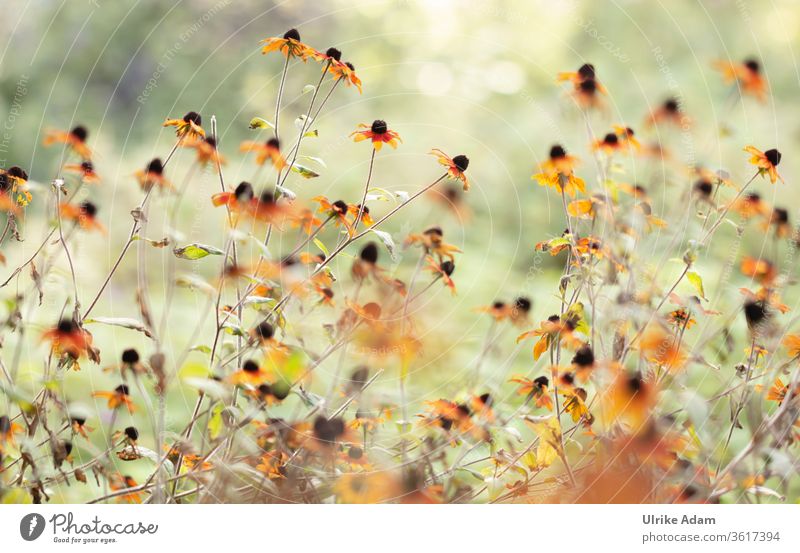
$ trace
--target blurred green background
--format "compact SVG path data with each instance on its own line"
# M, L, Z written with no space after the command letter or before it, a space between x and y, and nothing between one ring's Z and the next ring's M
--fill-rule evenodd
M409 392L415 414L422 400L463 392L463 379L481 347L490 321L473 308L525 294L534 300L533 321L556 311L556 284L564 259L534 254L533 244L563 231L561 200L529 178L555 141L583 160L579 174L591 183L597 182L583 118L554 77L590 61L608 90L607 109L591 116L592 133L602 136L619 122L635 128L643 143L658 141L671 152L671 161L620 158L613 178L648 187L655 212L673 225L642 240L635 250L652 269L682 249L666 250L676 231L681 244L698 235L699 222L681 223L689 180L679 162L726 169L739 184L751 175L742 146L751 143L763 149L776 146L785 152L781 170L790 186L756 184L766 200L789 208L793 222L798 217L794 151L798 139L797 66L794 50L800 31L800 11L792 0L769 3L709 1L646 2L423 0L270 2L242 0L144 1L5 1L0 30L0 111L4 123L0 166L20 165L32 175L34 198L21 227L25 242L4 242L5 274L34 251L48 222L49 180L53 178L62 152L41 147L44 129L86 125L103 183L88 192L110 235L80 235L74 247L82 298L92 298L117 255L130 227L130 210L142 198L132 173L171 148L175 136L160 123L194 109L202 113L207 130L212 113L219 122L220 150L230 159L224 174L230 187L257 174L252 158L237 153L239 141L258 137L247 125L254 115L272 119L282 60L278 55L261 56L258 40L298 27L304 41L321 50L336 45L356 67L365 91L338 88L315 126L320 137L305 141L304 153L325 159L318 179L289 178L288 185L304 199L320 194L356 203L366 174L370 149L347 138L357 124L383 118L405 141L397 150L384 149L378 156L373 185L391 190L414 191L440 174L429 148L469 155L472 190L464 199L472 216L463 221L429 197L386 225L397 241L434 223L443 226L447 240L466 252L457 257L457 298L439 287L418 307L433 349L415 368ZM192 177L177 225L185 240L224 246L225 216L210 206L209 196L220 189L215 173L206 171ZM44 348L37 330L53 324L72 291L64 258L46 281L44 308L31 310L33 329L23 340L20 387L35 391ZM713 60L740 60L750 56L760 59L773 93L765 104L735 98L712 68ZM728 228L698 263L717 309L728 312L742 300L737 288L753 285L736 271L724 288L714 288L733 234ZM486 362L487 386L504 397L514 391L502 384L512 372L531 372L528 346L514 349L515 330L507 328ZM194 341L192 327L208 308L204 297L179 289L164 338L169 356ZM137 317L135 247L113 280L95 315ZM297 133L292 123L305 109L308 99L301 90L318 79L316 64L291 63L281 117L282 133ZM147 339L132 331L96 326L92 329L109 366L126 346L149 352ZM692 129L643 129L644 118L668 97L677 97L693 121ZM112 389L118 379L86 363L81 372L65 377L70 399L89 404L88 389ZM155 318L159 319L170 250L145 248ZM170 394L169 429L180 430L194 404L194 391L175 386ZM147 237L158 240L170 232L161 213L171 200L154 196ZM194 272L212 281L219 270L218 257L194 263L177 259L178 271ZM181 150L166 172L173 183L182 182L193 156ZM747 233L738 251L756 256L767 248L763 232ZM731 376L712 372L692 376L700 390L714 391ZM418 255L404 251L396 262L383 261L407 281ZM327 312L302 322L298 331L315 332L334 316ZM339 301L348 293L348 257L333 266L342 276ZM394 372L375 391L397 402ZM683 266L668 262L662 268L663 283L672 282ZM8 334L2 352L7 360L18 340ZM19 291L28 293L28 272L20 278ZM150 425L142 412L135 419L143 431ZM143 478L150 467L125 468ZM257 190L273 180L260 173ZM202 365L207 359L198 352L189 361ZM16 291L13 284L0 292L5 299ZM208 337L213 317L209 316L203 331ZM388 208L376 202L376 214ZM793 306L793 293L783 299Z

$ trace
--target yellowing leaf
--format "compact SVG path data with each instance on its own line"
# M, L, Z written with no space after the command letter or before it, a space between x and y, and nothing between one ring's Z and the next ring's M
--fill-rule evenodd
M703 283L702 279L698 273L689 270L686 274L688 280L694 287L702 299L706 299L704 289Z
M203 244L193 243L186 246L174 249L173 252L175 256L182 259L197 260L205 257L209 255L224 255L225 252L215 247Z

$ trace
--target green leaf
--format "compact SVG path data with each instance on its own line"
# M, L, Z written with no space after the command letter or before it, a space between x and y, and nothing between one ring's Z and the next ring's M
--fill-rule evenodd
M268 128L274 129L275 125L263 118L259 117L254 117L249 124L249 128L252 130Z
M182 259L197 260L205 257L209 255L224 255L225 252L215 247L203 244L193 243L186 246L174 249L173 252L175 256Z
M302 165L295 163L291 169L295 172L299 174L303 177L307 179L315 178L320 176L320 174Z
M327 169L327 166L323 159L319 157L317 157L306 155L301 155L299 158L308 160L318 164L323 167Z
M702 279L698 273L689 270L686 274L688 280L694 287L702 299L706 299L703 283Z
M208 426L209 436L212 440L216 439L221 433L223 426L222 412L224 407L221 403L214 407L212 414L209 418Z
M321 240L317 238L314 238L313 243L325 254L326 258L330 255L328 250L327 248Z

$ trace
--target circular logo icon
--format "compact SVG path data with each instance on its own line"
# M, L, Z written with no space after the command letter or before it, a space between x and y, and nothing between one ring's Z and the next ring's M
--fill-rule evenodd
M45 519L41 514L35 513L26 514L21 520L20 525L20 536L26 541L33 541L40 537L45 528Z

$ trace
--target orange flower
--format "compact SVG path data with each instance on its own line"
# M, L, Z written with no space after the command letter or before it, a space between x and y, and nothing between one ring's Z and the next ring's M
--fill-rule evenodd
M262 48L262 54L266 54L273 51L278 51L282 53L287 57L297 57L301 59L305 62L309 57L313 57L317 52L312 48L301 42L300 33L295 29L290 29L281 37L271 37L261 41L264 45Z
M28 177L27 172L18 166L12 166L8 170L0 169L0 201L0 210L8 212L17 212L17 206L25 206L29 204L32 198L31 194L26 188Z
M197 138L184 145L187 147L194 148L197 153L197 161L200 165L205 167L210 163L224 165L227 163L226 158L218 152L216 140L212 137L206 137L201 139Z
M228 207L232 212L239 213L244 212L252 206L252 201L254 198L254 191L252 186L249 182L243 181L232 192L228 191L214 194L211 199L214 206L217 207L224 205Z
M420 244L427 254L436 254L441 262L445 257L454 262L454 253L463 253L460 249L443 241L443 232L441 227L435 226L427 229L420 234L410 234L406 239L404 243L406 246L414 244Z
M620 369L604 398L607 406L602 415L608 418L608 424L624 422L637 430L643 427L649 418L652 409L655 405L656 399L656 393L652 384L645 381L640 373L629 374Z
M186 138L191 140L205 137L205 132L202 127L202 118L200 114L194 111L190 111L184 115L182 119L168 119L163 123L163 127L172 126L176 127L176 135L181 139Z
M493 317L497 322L501 321L510 316L511 309L504 301L495 301L493 304L479 307L475 309L478 312L486 313Z
M271 138L265 142L245 141L240 144L240 152L257 152L256 163L262 166L268 159L275 169L279 171L283 170L288 165L280 150L280 141L276 138Z
M583 65L575 72L562 72L557 75L557 81L567 81L572 83L573 87L573 96L580 107L585 108L600 106L600 99L599 94L606 94L606 90L599 82L596 78L596 72L593 65L588 63Z
M371 217L369 207L365 205L362 211L361 204L348 204L348 214L353 217L353 224L362 223L367 227L374 225L374 221ZM360 212L360 218L357 222L358 217Z
M735 212L744 218L748 219L756 215L763 215L767 212L768 207L762 199L760 195L756 193L748 193L731 204L730 210Z
M324 196L317 196L311 199L320 204L319 212L335 219L335 226L343 225L347 230L349 235L353 235L353 228L347 217L350 211L349 206L346 202L339 200L332 202Z
M386 122L382 120L375 120L371 125L363 124L358 124L358 129L350 134L356 143L365 140L370 139L375 150L380 150L383 144L387 144L393 148L397 147L398 143L402 141L398 133L389 129Z
M53 352L57 354L66 353L75 360L85 354L91 354L92 344L92 337L90 333L82 328L71 319L65 319L61 320L57 326L44 332L43 339L51 342Z
M135 175L142 189L146 191L155 186L160 188L169 190L173 188L171 184L164 175L164 166L160 158L154 158L144 169L136 171Z
M636 139L634 131L629 127L618 125L614 125L613 128L621 143L625 148L637 151L640 151L642 147L638 140Z
M586 426L590 426L594 419L589 410L585 402L587 398L587 393L585 389L581 388L568 389L568 388L560 394L566 397L562 408L571 415L572 421L576 423L582 421Z
M586 382L595 367L595 358L594 353L590 345L587 343L581 346L576 352L571 362L576 371L576 376L581 382Z
M602 151L605 155L610 155L623 149L623 145L617 134L612 132L613 133L608 133L601 139L596 140L593 145L593 149Z
M654 324L645 330L640 342L640 349L643 357L649 361L663 367L672 372L679 369L684 366L687 356L683 350L677 338L664 330L661 326Z
M549 159L539 165L541 172L533 175L532 178L536 180L540 186L548 186L554 188L559 194L566 192L569 196L574 198L577 191L585 192L585 184L583 180L574 175L574 168L578 161L575 157L568 155L564 148L559 145L555 145L550 148Z
M581 320L578 310L574 311L569 311L560 316L556 314L550 316L546 321L542 321L539 328L524 333L517 337L517 343L528 338L538 338L533 350L534 359L538 360L541 355L553 344L556 339L559 339L578 348L582 342L573 334L579 329L579 325L586 324Z
M679 328L690 328L697 322L693 317L692 319L690 312L685 308L681 307L669 313L667 317L667 321Z
M257 386L263 383L272 376L271 375L270 371L264 369L256 362L252 360L247 360L238 371L232 374L229 378L229 380L232 384L241 386L246 385Z
M767 393L767 400L777 402L780 406L786 398L789 389L787 385L783 383L781 379L777 378ZM797 397L800 393L800 388L796 387L795 388L791 397Z
M68 172L79 174L82 181L88 183L99 183L100 179L94 169L93 163L90 161L84 161L79 164L64 164L64 170Z
M763 225L764 230L768 230L770 226L774 226L775 230L775 236L779 238L784 238L790 236L793 230L790 224L788 210L782 208L774 207L768 219Z
M527 400L534 400L536 406L540 408L544 408L551 411L553 407L553 403L552 398L548 390L549 380L545 375L532 380L528 378L520 376L515 376L509 381L520 384L517 394L527 396Z
M744 93L754 96L759 101L765 101L768 90L767 83L761 72L760 64L757 60L749 59L741 63L736 63L721 61L717 61L714 65L721 73L726 84L738 83Z
M756 279L760 283L765 286L770 286L777 276L777 271L774 265L768 260L761 258L757 259L749 256L745 256L742 261L741 266L741 271L743 275Z
M337 80L341 79L345 84L347 86L353 86L358 89L359 93L362 93L362 83L359 77L356 75L354 65L349 62L337 62L332 63L328 70Z
M285 466L289 456L284 453L276 451L270 451L261 456L260 460L255 469L265 474L270 480L285 478L286 469Z
M646 123L648 127L664 122L668 122L678 126L685 126L690 124L691 120L682 110L679 101L675 98L668 98L661 106L651 113L650 117Z
M125 476L118 474L113 474L109 480L109 488L113 491L119 491L138 487L138 483L130 476ZM132 492L120 496L120 500L133 504L138 504L142 502L141 496L141 492Z
M51 130L47 131L43 143L44 146L49 146L56 143L62 143L68 146L78 155L85 160L90 160L92 153L86 144L86 140L88 136L88 130L83 126L79 125L68 131Z
M447 168L447 174L453 179L462 181L464 191L469 190L470 186L465 173L469 165L469 159L463 154L457 155L452 158L448 157L441 149L433 149L430 153L436 156L439 163Z
M121 384L112 391L104 391L94 392L91 396L106 399L108 408L115 410L122 406L126 406L130 414L134 412L136 408L129 394L129 387L125 384Z
M81 416L73 416L70 420L70 425L73 433L78 434L88 439L88 432L94 431L92 430L94 429L86 425L86 418Z
M7 415L0 416L0 454L4 451L4 444L15 445L15 440L14 435L23 433L23 428L15 422L11 421Z
M59 212L61 217L66 220L76 222L80 228L89 231L95 230L106 235L106 229L104 225L96 219L97 212L97 208L91 201L85 201L78 205L66 203L62 203L59 207Z
M454 282L451 277L455 269L454 261L446 260L437 262L432 256L426 256L426 270L439 275L446 287L450 289L452 294L456 295L456 287Z
M761 176L768 175L773 184L779 179L783 182L785 182L777 171L776 167L781 162L782 154L776 149L770 149L763 152L752 146L745 146L744 151L748 152L751 156L749 163L756 166Z
M796 334L788 334L784 339L782 343L787 349L788 355L793 358L800 356L800 335Z

